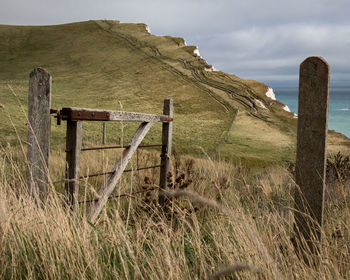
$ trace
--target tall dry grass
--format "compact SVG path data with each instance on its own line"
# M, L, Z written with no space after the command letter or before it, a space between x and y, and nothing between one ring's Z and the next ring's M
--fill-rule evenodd
M60 188L51 184L47 204L43 207L38 207L27 194L24 175L25 167L20 155L9 147L1 149L0 164L0 279L225 279L330 279L350 279L350 246L349 231L350 213L346 195L341 199L330 201L326 210L325 236L322 254L310 256L309 265L295 253L292 243L292 197L290 193L294 186L291 174L281 167L259 170L255 170L206 159L194 159L177 155L173 162L177 169L173 171L174 190L169 194L172 198L164 210L157 206L155 192L123 197L109 203L96 225L89 224L84 218L84 205L76 216L70 214L64 206L64 199ZM118 192L132 192L154 182L152 171L146 171L150 173L129 174L118 187ZM56 154L52 166L51 175L53 182L62 176L60 154ZM97 168L107 156L103 155L100 160L87 159L86 168ZM145 152L141 163L152 162L152 153ZM84 182L88 189L93 189L92 183ZM82 197L89 197L84 190Z

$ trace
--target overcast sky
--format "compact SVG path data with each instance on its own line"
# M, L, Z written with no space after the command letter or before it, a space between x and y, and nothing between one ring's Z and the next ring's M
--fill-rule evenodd
M333 85L350 85L350 0L344 0L222 0L156 0L152 1L142 0L70 0L29 0L0 0L0 23L5 24L28 25L41 25L56 24L94 19L115 19L124 22L142 22L148 25L152 33L156 35L169 35L183 37L188 44L199 46L200 55L217 69L246 78L259 80L272 86L287 85L297 86L299 65L306 57L315 55L322 56L331 64L331 78Z

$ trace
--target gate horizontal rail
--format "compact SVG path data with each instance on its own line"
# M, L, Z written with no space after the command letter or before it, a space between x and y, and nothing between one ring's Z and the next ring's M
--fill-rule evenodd
M80 121L114 121L137 122L153 122L151 123L160 122L172 122L173 118L168 115L164 115L150 114L130 112L109 110L100 110L84 108L68 107L60 110L52 109L49 111L53 114L56 114L57 122L59 125L61 122L61 120Z
M106 172L91 174L86 175L82 176L79 177L79 180L87 179L88 178L102 176L112 174L115 172L111 171L110 172ZM163 167L163 165L154 165L156 166L151 166L138 168L132 169L127 169L122 173L126 173L136 171L152 169ZM53 184L67 182L72 182L77 180L75 179L64 179L60 180L53 182Z
M113 199L124 197L128 196L131 197L136 194L145 193L153 191L159 189L159 186L157 186L144 190L136 191L131 193L127 193L116 195L110 196L108 199L108 200ZM90 199L92 200L78 201L78 204L90 203L98 201L98 199Z
M86 179L86 178L102 176L112 174L115 172L113 171L109 172L107 172L92 174L87 175L83 176L80 176L79 179ZM143 168L130 169L124 170L123 173L131 172L136 171L151 169L153 169L158 168L163 166L161 165L154 165L156 166L142 167Z
M82 148L81 151L88 151L97 150L114 149L123 149L131 147L129 146L123 146L117 145L119 146L106 146L92 147ZM160 144L152 144L148 145L141 145L137 147L139 148L158 147L162 147L164 145ZM66 151L67 153L67 150Z

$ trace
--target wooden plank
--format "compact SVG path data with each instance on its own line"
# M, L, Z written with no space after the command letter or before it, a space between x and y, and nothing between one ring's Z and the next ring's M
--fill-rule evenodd
M80 157L82 145L82 121L72 121L68 120L67 123L66 146L66 178L65 189L66 193L67 203L72 211L75 212L78 208L79 181L80 173Z
M48 190L49 174L50 135L51 127L50 113L51 101L51 95L52 77L45 69L37 68L30 73L28 99L28 145L27 158L28 162L27 179L27 185L30 194L36 198L40 198L43 202L46 200Z
M98 110L94 109L80 108L71 107L69 108L64 108L60 111L61 117L63 120L69 119L73 120L102 121L114 121L137 122L168 122L173 120L168 118L170 117L164 115L148 114L139 113L131 112L118 111L106 110Z
M325 188L326 154L328 123L329 89L329 65L322 57L308 57L300 66L299 95L297 144L296 167L296 182L300 189L295 194L295 220L296 222L295 229L297 236L306 240L311 250L314 251L319 247L315 243L320 243L322 239L321 231L323 224L324 194Z
M109 175L106 181L102 186L98 193L96 200L90 206L87 212L87 220L93 223L95 222L99 214L106 203L109 197L115 188L117 183L125 169L133 154L146 135L150 128L152 127L153 123L149 122L143 122L139 127L123 152L121 157L117 161L114 166L112 170L113 174Z
M166 190L168 189L167 184L167 175L170 169L171 163L172 138L172 134L173 124L172 122L166 123L166 122L162 124L162 149L161 158L160 181L160 188ZM173 118L173 99L165 99L164 102L163 114ZM159 203L164 204L166 200L164 193L160 192L159 197Z

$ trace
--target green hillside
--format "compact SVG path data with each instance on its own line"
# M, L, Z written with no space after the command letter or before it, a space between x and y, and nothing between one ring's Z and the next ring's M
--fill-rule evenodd
M48 70L53 77L53 98L52 107L57 109L70 106L122 110L149 113L161 113L163 99L170 97L174 99L174 145L187 153L216 155L229 160L247 162L253 165L261 165L282 161L294 160L296 126L297 122L292 113L284 111L282 103L272 100L266 96L267 86L255 81L244 80L220 71L213 71L210 65L194 52L196 48L192 46L186 46L183 39L166 36L156 36L149 34L144 24L119 23L118 21L90 21L78 23L52 26L12 26L0 25L0 105L0 141L2 145L9 143L16 145L19 138L26 140L26 108L29 73L36 67L40 66ZM108 123L108 142L118 142L120 138L127 140L136 128L136 124ZM93 142L101 142L101 123L84 123L84 143ZM57 126L52 122L52 149L64 149L65 125ZM331 150L342 150L349 144L348 139L332 132L329 143ZM160 143L159 124L152 131L145 141L149 143ZM257 110L251 108L253 101L257 102Z

